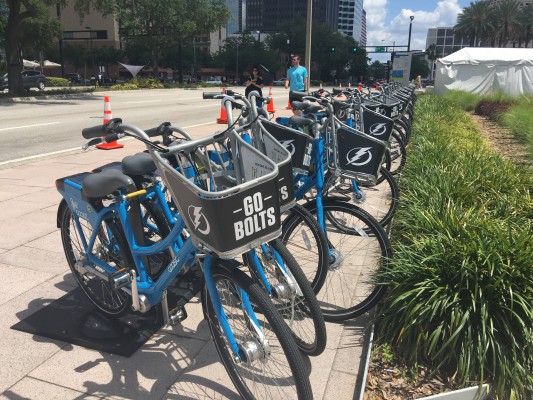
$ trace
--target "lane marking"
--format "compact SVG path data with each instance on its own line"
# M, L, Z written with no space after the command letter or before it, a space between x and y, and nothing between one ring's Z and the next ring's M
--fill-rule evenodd
M51 123L46 123L29 125L13 127L5 128L0 128L0 131L10 130L17 129L22 129L26 128L44 126L49 125L60 124L60 122L49 122Z
M159 102L163 101L159 99L157 100L151 100L137 101L129 102L125 102L125 104L132 104L149 103L155 102Z

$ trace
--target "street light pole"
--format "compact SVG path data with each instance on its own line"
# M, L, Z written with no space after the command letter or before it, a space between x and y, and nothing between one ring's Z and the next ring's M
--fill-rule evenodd
M90 27L85 27L85 29L89 30L90 36L90 43L91 61L91 67L93 74L94 72L94 60L93 45L92 32L92 28Z
M407 50L409 53L410 49L411 39L412 26L412 22L414 18L414 16L410 16L409 34L408 39L408 43Z

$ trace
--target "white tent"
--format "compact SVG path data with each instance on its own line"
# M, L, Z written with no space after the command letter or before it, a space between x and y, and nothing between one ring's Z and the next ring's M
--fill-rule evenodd
M32 61L24 59L23 60L23 67L26 68L36 68L40 67L40 64L37 62Z
M515 48L489 48L479 47L477 48L464 48L446 57L437 60L437 66L435 80L435 93L442 94L449 90L459 90L474 93L483 94L493 92L503 92L514 96L533 93L533 49Z

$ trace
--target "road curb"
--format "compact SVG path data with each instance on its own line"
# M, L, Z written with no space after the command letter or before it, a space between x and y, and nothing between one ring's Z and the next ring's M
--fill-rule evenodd
M74 97L95 97L98 95L93 92L74 92L72 93L62 94L46 95L34 96L20 97L4 98L0 98L0 104L5 103L10 104L15 103L30 102L42 100L55 100L68 99Z

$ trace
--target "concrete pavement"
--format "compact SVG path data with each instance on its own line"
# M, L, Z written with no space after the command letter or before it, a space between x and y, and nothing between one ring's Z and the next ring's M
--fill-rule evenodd
M195 297L187 307L189 317L178 327L161 329L129 359L10 329L16 323L74 289L76 285L66 262L56 221L57 207L61 199L54 186L55 178L86 171L144 149L138 141L126 141L123 149L108 151L95 150L50 156L44 159L24 161L14 165L3 165L0 170L0 271L2 275L0 286L0 330L2 337L0 344L0 399L74 399L89 398L166 399L237 399L238 395L218 358L202 315L200 302ZM369 333L369 316L364 316L355 320L340 324L328 323L328 342L326 351L320 356L306 359L315 398L340 400L359 398ZM191 134L198 137L210 132L223 129L223 124L190 129ZM278 108L287 103L287 97L275 98ZM280 111L277 115L289 115L288 111ZM84 143L80 134L80 146Z

